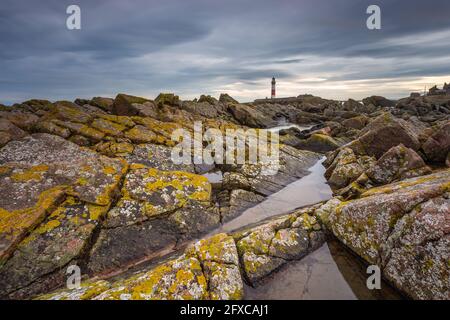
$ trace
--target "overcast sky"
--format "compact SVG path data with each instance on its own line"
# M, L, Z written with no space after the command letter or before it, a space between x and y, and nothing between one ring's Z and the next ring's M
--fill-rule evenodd
M408 95L411 91L450 81L450 0L388 0L384 1L348 0L256 0L248 1L220 0L176 0L154 1L134 0L46 1L2 0L0 7L0 103L9 104L33 98L60 99L72 100L78 97L113 96L122 92L153 98L160 92L175 92L185 100L204 94L218 95L222 92L227 92L242 102L270 96L270 82L272 75L277 78L277 96L295 96L304 92L335 99L360 98L375 94L395 98ZM67 30L66 25L66 7L74 3L81 7L82 30ZM381 6L382 30L368 30L366 26L366 9L371 3Z

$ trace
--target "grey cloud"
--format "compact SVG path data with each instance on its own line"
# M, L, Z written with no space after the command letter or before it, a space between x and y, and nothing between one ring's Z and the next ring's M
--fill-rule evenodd
M160 90L201 94L205 90L213 90L212 85L222 87L239 81L251 89L272 76L295 83L297 77L325 77L329 81L387 78L404 78L448 75L450 41L435 43L404 43L396 40L408 36L426 37L430 34L450 30L450 2L446 0L421 1L377 0L382 9L382 30L370 31L365 28L365 8L374 1L333 0L214 1L210 0L124 1L53 0L45 1L3 0L0 14L0 103L13 103L25 98L40 97L55 99L118 93L123 91L156 93ZM65 8L74 2L82 7L82 31L68 31L65 27ZM200 61L185 61L189 55L199 55ZM383 64L383 68L373 68L374 63ZM202 64L201 57L212 62ZM150 61L139 62L147 56Z

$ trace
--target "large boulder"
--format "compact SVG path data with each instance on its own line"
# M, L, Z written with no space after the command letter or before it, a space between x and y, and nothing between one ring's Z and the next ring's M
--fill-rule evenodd
M450 229L448 224L450 211L450 203L448 197L449 188L450 170L444 170L428 175L409 179L396 183L367 190L357 199L343 202L338 198L333 198L316 211L316 215L333 233L340 240L370 264L377 264L382 270L384 275L397 287L414 299L448 299L449 293L449 270L448 265L450 241L449 233Z
M166 171L181 171L193 173L195 172L194 164L176 164L170 160L172 155L172 148L163 145L159 145L147 143L145 144L141 144L135 145L132 151L124 157L128 163L133 164L142 164L148 167L155 168L159 170Z
M349 99L343 103L342 108L343 110L357 112L361 112L361 111L364 107L364 105L355 100L351 99Z
M366 116L362 115L360 116L359 116L344 120L342 123L343 126L347 128L355 129L360 130L364 128L367 124L369 122L369 118Z
M447 155L450 151L450 122L447 123L440 127L435 133L430 136L422 146L422 148L428 160L434 162L441 162L441 163L445 162Z
M289 215L277 218L258 226L237 232L233 235L237 242L237 247L245 276L251 285L255 285L263 278L277 269L288 261L299 259L322 245L325 238L320 225L313 215L314 211L314 207L310 208L298 210Z
M52 119L54 120L46 120L38 121L34 126L34 130L38 132L52 134L50 135L55 135L59 136L63 138L67 138L71 136L71 131L67 128L64 127L57 124L59 120Z
M119 184L128 167L124 160L112 159L100 155L88 149L84 149L59 137L46 134L35 134L12 142L0 149L0 191L3 195L0 200L0 280L3 285L0 291L0 296L20 298L46 290L58 284L64 273L61 269L70 262L74 262L82 256L87 245L118 192Z
M156 99L155 98L155 103L159 106L161 107L165 105L177 107L181 105L181 102L178 96L172 93L160 93Z
M210 95L201 95L199 99L198 98L198 103L204 103L204 102L210 105L216 105L218 102L218 100Z
M415 151L400 144L399 146L393 147L377 160L377 162L366 171L367 176L370 178L371 182L377 185L387 184L397 180L402 180L408 178L419 176L431 173L431 169L427 166L423 160Z
M27 135L27 133L21 129L16 126L8 120L6 119L0 118L0 147L4 146L5 145L10 141L19 139Z
M387 99L387 98L380 96L371 96L366 98L365 98L362 100L363 104L367 106L371 105L383 107L394 107L396 103L395 101Z
M51 113L54 117L60 120L65 122L69 122L79 124L85 124L89 123L92 119L92 115L84 111L77 105L71 102L67 101L57 101L50 107Z
M275 121L268 117L263 113L255 108L249 105L241 104L228 104L228 110L239 123L246 126L253 127L264 128L269 127L275 124Z
M5 119L9 121L16 126L25 131L31 131L35 123L39 120L39 117L32 113L28 112L17 112L19 111L12 112L0 111L0 119Z
M279 154L279 160L277 164L275 161L269 161L265 163L260 162L255 164L249 163L239 166L223 174L223 189L228 190L239 189L243 189L263 196L267 196L278 191L287 185L308 174L308 169L315 164L320 157L319 154L304 150L299 150L289 146L284 145L280 145Z
M88 204L73 197L67 197L65 201L54 211L18 245L14 254L0 270L0 281L2 285L0 295L11 294L11 298L20 298L47 290L64 282L65 278L65 267L69 264L76 264L82 262L84 251L89 244L98 225L109 207Z
M222 93L219 98L219 102L227 104L229 103L234 104L238 104L239 102L226 93Z
M335 190L340 189L345 187L358 178L366 170L373 164L375 160L373 158L365 156L361 157L357 157L351 148L345 148L340 149L333 161L328 167L325 173L325 177L330 185L331 188Z
M311 151L324 153L329 151L333 151L341 146L340 142L328 135L319 133L314 133L306 139L302 140L298 140L295 146L300 149L309 150Z
M172 250L178 241L190 239L202 233L215 227L219 224L220 218L218 210L211 206L211 185L205 177L186 172L176 171L161 171L138 164L132 164L126 176L123 185L121 196L113 209L109 211L97 241L90 253L89 272L106 274L114 271L118 268L126 268L139 261L153 258L168 250Z
M103 110L108 112L112 112L113 111L114 99L110 98L100 97L93 97L89 102L90 105L97 107Z
M155 108L153 103L149 100L144 98L123 94L118 94L114 100L111 112L116 115L123 116L131 116L138 115L143 112L151 114L151 110Z
M417 151L420 147L419 137L420 131L404 120L395 117L389 113L384 113L376 118L363 129L356 140L349 145L357 154L364 154L378 158L391 148L400 144Z

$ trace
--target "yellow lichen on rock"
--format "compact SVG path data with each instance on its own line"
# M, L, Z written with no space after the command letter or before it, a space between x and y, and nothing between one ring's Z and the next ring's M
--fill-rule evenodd
M56 205L63 199L65 190L68 186L59 186L44 191L40 194L36 203L31 207L24 209L10 211L0 208L0 242L1 246L0 255L0 261L6 258L16 246L30 230L37 226Z
M195 201L205 203L209 203L211 196L211 185L206 177L186 172L178 171L163 171L153 168L148 168L139 164L132 164L130 172L127 176L122 191L122 195L127 198L146 202L145 205L149 215L154 215L167 210L167 208L182 207L190 201ZM157 202L155 197L159 198L162 200ZM167 204L164 206L160 205L163 202Z
M91 299L96 300L192 300L215 299L243 299L243 284L238 265L238 258L233 238L225 234L219 234L194 244L177 258L168 260L145 271L137 273L122 279L114 281L99 281L91 280L81 284L81 288L72 290L61 290L38 297L39 300Z
M91 126L96 129L101 131L106 134L112 136L123 136L123 132L126 128L126 126L113 122L101 118L97 118L92 122Z

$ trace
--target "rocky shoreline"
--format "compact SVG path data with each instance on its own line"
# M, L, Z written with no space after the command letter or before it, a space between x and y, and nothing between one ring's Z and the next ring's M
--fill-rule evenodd
M379 266L385 279L405 295L414 299L449 299L450 224L450 96L406 98L395 102L375 95L360 102L352 100L343 103L307 95L285 100L265 100L242 104L225 94L218 99L205 95L193 101L182 101L174 94L161 94L154 100L120 94L114 99L96 97L90 100L58 101L32 100L9 107L0 106L0 298L9 299L244 299L244 283L254 286L284 265L304 257L321 246L331 234L367 262ZM281 122L313 126L309 130L285 129L280 131L280 169L275 176L264 176L260 165L176 165L170 160L172 131L181 128L192 131L194 122L201 121L206 128L227 129L270 128ZM289 184L305 176L325 152L327 156L325 176L335 195L328 201L305 207L235 231L202 237ZM81 289L64 290L68 265L79 265L83 276ZM203 174L218 171L223 178L212 184ZM130 274L127 270L137 266L139 270ZM149 267L142 264L159 260Z

